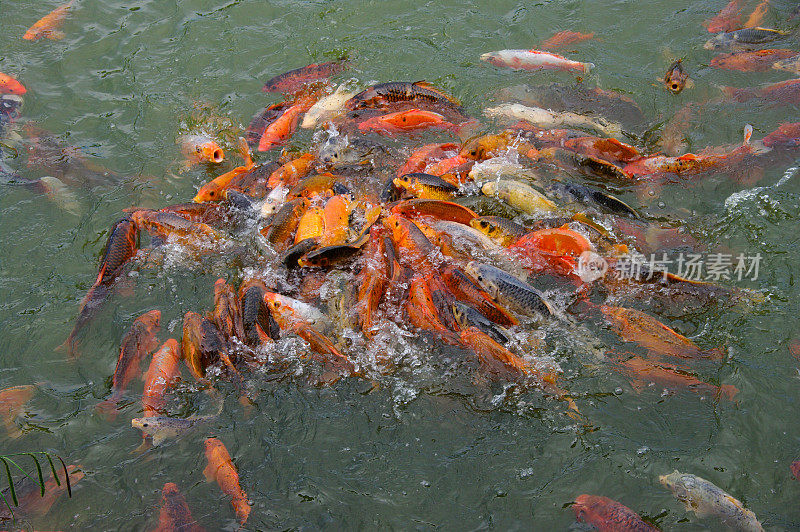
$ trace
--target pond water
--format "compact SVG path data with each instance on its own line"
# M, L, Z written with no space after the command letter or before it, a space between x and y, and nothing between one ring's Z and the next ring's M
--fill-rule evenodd
M666 121L690 101L700 105L700 116L686 131L689 150L740 143L744 124L754 125L754 140L799 117L797 106L720 102L718 86L752 86L791 78L786 72L745 73L711 68L704 22L724 8L724 2L632 1L453 2L309 1L79 1L63 25L64 40L24 41L24 30L59 4L16 0L0 3L0 71L15 75L28 89L16 131L23 138L43 129L81 152L93 172L51 160L47 168L27 162L25 151L4 150L5 162L24 179L59 175L74 196L68 208L27 187L4 186L0 195L0 388L35 383L38 390L16 422L24 433L19 439L0 436L2 453L47 449L82 467L86 475L70 498L62 497L47 514L29 517L20 524L38 529L151 529L157 525L162 486L176 482L197 521L209 530L238 528L228 497L204 478L203 439L216 435L228 448L253 507L246 529L570 529L576 521L569 504L581 493L604 495L623 503L665 530L701 530L719 524L688 513L657 480L675 469L709 479L751 508L768 530L800 528L800 487L788 467L800 454L798 362L787 348L798 335L800 289L796 285L800 182L791 158L756 170L760 179L747 182L718 175L641 194L636 187L610 186L610 190L655 222L682 228L710 251L762 256L758 278L720 282L763 294L762 302L729 306L718 302L679 313L652 313L703 348L723 347L726 359L697 370L702 379L739 388L734 402L648 383L639 386L601 362L599 351L627 348L607 333L588 343L581 329L547 331L548 343L584 419L569 418L563 404L534 389L519 391L475 378L474 369L457 363L459 351L418 339L410 328L395 341L396 372L319 387L265 371L251 382L252 406L242 407L235 386L220 382L223 410L212 422L138 455L141 434L129 424L141 411L141 382L133 381L114 423L96 414L94 406L108 395L121 338L136 316L154 308L162 311L160 340L180 337L183 314L211 310L216 278L241 279L241 260L168 261L138 267L133 284L112 297L81 337L81 356L74 360L54 350L71 331L80 301L93 282L110 226L131 206L157 208L192 199L198 186L221 172L204 166L184 170L176 138L199 114L218 117L233 140L258 110L281 99L260 91L266 79L293 68L350 55L354 67L336 80L354 78L357 83L427 80L458 98L472 117L497 102L497 90L521 84L574 83L575 74L518 72L481 62L481 53L508 48L531 48L561 29L595 33L595 38L561 50L570 58L596 64L583 82L623 93L638 103L649 126ZM171 396L172 415L212 414L216 407L183 370L184 381ZM673 59L682 57L695 85L675 96L658 81ZM800 22L788 20L796 2L774 0L762 25L794 31ZM453 138L444 133L397 143L412 147ZM312 131L299 129L291 144L301 149L313 145ZM800 50L796 39L785 46Z

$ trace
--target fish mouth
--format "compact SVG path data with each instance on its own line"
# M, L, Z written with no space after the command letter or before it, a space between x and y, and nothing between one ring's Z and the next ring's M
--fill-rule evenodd
M219 163L223 162L224 158L224 153L222 149L218 148L214 150L213 151L211 155L211 160L215 163Z
M480 59L484 61L488 61L492 59L494 57L493 53L489 52L487 53L485 53L480 56Z
M660 475L659 478L659 482L663 485L667 487L671 486L670 485L667 479L667 475Z

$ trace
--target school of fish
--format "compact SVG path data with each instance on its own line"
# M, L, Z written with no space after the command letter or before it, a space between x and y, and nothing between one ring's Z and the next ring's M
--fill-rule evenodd
M651 382L672 394L694 394L719 402L746 400L733 385L708 382L709 368L725 363L725 346L701 346L669 325L657 309L710 305L757 305L761 295L730 283L701 282L651 270L637 281L612 274L613 267L632 252L656 253L684 246L701 250L700 243L649 216L646 205L630 205L609 193L605 184L641 191L668 185L686 186L711 176L742 180L741 168L786 166L800 155L800 122L781 123L758 140L743 122L743 139L695 152L647 152L640 136L645 117L632 97L578 83L498 88L496 102L475 116L453 95L429 82L412 79L360 86L352 80L336 85L355 60L342 57L287 71L266 81L262 89L273 102L258 110L233 146L209 131L185 131L176 138L186 169L201 165L225 168L183 203L128 209L111 223L95 280L80 303L72 331L59 348L69 357L85 356L81 343L96 316L109 309L133 270L158 267L174 254L200 262L213 256L231 259L235 271L200 289L213 294L213 307L186 312L176 337L161 335L160 308L144 311L123 335L109 394L94 409L108 423L125 414L142 435L141 453L177 438L198 438L197 454L206 458L204 474L231 503L234 518L244 526L252 510L246 491L248 471L239 471L223 440L205 432L220 412L182 418L170 414L170 395L180 380L193 381L216 401L232 390L245 408L252 402L250 382L266 371L283 371L302 386L333 386L343 378L376 384L404 364L403 342L461 356L457 371L470 372L475 382L499 382L546 395L554 410L590 425L551 351L554 328L616 339L626 350L610 348L596 354L597 372L619 372L638 392ZM744 1L732 0L705 26L714 34L703 47L719 55L710 58L710 67L748 72L778 70L800 75L800 52L789 32L760 26L771 6L764 0L744 19ZM699 518L736 530L763 530L753 511L708 480L675 471L657 479ZM42 192L66 209L78 208L70 195L71 171L48 162L48 150L57 152L87 174L106 175L46 133L26 124L30 165L49 165L53 175L26 181L0 160L2 181ZM584 76L596 65L569 58L551 51L596 38L594 33L563 31L532 49L509 49L475 54L491 66L529 72L549 70ZM657 530L656 522L603 495L579 494L572 505L576 518L602 530ZM769 85L721 88L721 96L732 104L757 99L777 105L800 104L800 78ZM162 490L158 530L201 530L177 485L168 481ZM0 414L9 438L23 436L17 421L37 389L33 384L0 390ZM27 89L17 78L0 72L0 131L15 128ZM27 40L64 38L63 24L78 6L70 1L42 18L22 37ZM676 97L692 85L689 60L677 58L658 79ZM699 110L688 106L676 115L678 135ZM298 127L315 130L312 144L292 143ZM590 258L610 267L600 277L583 268ZM121 399L139 394L134 406ZM643 294L658 307L645 308ZM140 393L134 380L145 380Z

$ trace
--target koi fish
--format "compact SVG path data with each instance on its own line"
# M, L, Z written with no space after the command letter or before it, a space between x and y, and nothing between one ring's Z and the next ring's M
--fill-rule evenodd
M543 42L540 46L540 48L547 50L566 46L594 38L595 34L594 32L586 34L580 32L568 31L560 31L555 34Z
M744 50L757 48L761 45L784 37L788 34L782 31L766 28L755 27L751 28L738 29L719 34L705 43L704 48L710 50L724 48Z
M375 85L355 95L346 102L346 107L353 111L361 109L382 108L392 103L406 102L413 103L423 103L443 106L459 112L461 108L460 104L456 99L430 84L424 81L415 82L390 82Z
M715 399L724 397L732 401L739 391L735 386L729 385L716 386L700 380L690 374L684 369L674 364L655 363L638 357L634 357L624 361L617 359L617 367L639 383L634 386L639 390L642 381L659 383L664 386L686 388L698 394L711 394Z
M600 532L657 532L658 529L647 523L635 512L622 504L607 497L583 494L577 497L572 508L577 520L586 522L592 525Z
M214 309L212 315L212 320L224 337L229 341L233 338L244 339L244 331L242 319L242 313L236 293L233 287L226 283L225 280L220 278L215 282L214 289Z
M419 109L410 109L371 118L360 123L358 127L361 132L373 131L386 134L401 132L408 132L432 128L436 128L449 129L455 125L449 122L440 114L431 111L427 111Z
M159 525L153 532L204 532L203 528L199 526L192 516L185 498L180 492L176 484L169 482L164 485L162 491L161 506L159 514Z
M744 156L753 152L753 148L750 144L753 128L749 124L744 130L744 142L739 146L726 152L721 152L714 150L707 150L698 154L689 153L676 157L671 157L660 155L640 158L629 163L622 169L626 174L637 177L660 174L696 175L715 168L729 167L742 160Z
M710 33L726 32L738 29L740 25L741 0L731 0L715 17L704 24Z
M193 415L187 418L178 418L158 415L149 417L135 418L131 420L131 426L141 431L144 438L149 438L153 446L158 446L166 440L172 438L182 435L195 427L212 421L217 416L199 416ZM146 447L144 443L139 449L143 449Z
M251 511L251 507L247 499L247 495L241 487L238 473L224 444L219 439L211 437L205 440L205 454L208 464L203 472L207 482L216 481L224 493L232 498L231 503L241 525L245 524Z
M290 106L265 128L258 142L258 151L266 151L274 147L284 145L293 134L297 126L300 115L308 110L316 101L316 97L312 96L305 96Z
M394 185L404 190L415 197L429 199L444 200L452 198L459 188L451 184L436 176L423 173L412 173L393 179Z
M267 291L265 284L261 281L254 279L243 282L239 291L240 302L242 309L242 318L244 333L243 341L252 348L262 343L270 341L279 337L279 329L277 324L270 314L269 309L264 300L264 296Z
M136 254L138 247L139 232L137 224L127 216L113 225L106 243L97 278L81 302L78 317L74 326L67 339L56 350L66 349L69 354L75 355L75 341L78 333L91 319L107 297L113 282L121 273L124 267Z
M22 95L27 92L26 88L16 79L9 75L0 72L0 94L11 94Z
M349 67L349 62L345 57L339 60L316 64L312 64L283 73L276 76L267 81L263 87L261 92L270 92L293 93L300 89L307 84L316 81L326 79L343 71Z
M570 60L562 56L548 52L536 50L508 49L483 54L480 58L495 66L521 70L546 70L575 71L587 73L594 67L594 63L584 63Z
M64 38L65 34L59 29L63 24L70 8L72 7L73 1L62 5L43 17L27 30L23 37L26 40L37 40L41 38L47 38L53 40L59 40Z
M800 76L800 54L793 53L793 55L776 61L772 64L772 69L787 71Z
M54 477L48 478L44 484L44 496L38 482L34 482L29 478L24 478L16 490L19 504L13 515L5 504L0 507L0 522L16 518L20 514L27 517L41 516L47 514L60 496L67 492L67 482L62 469L57 471L58 483ZM71 489L81 480L85 477L80 465L70 465L66 467ZM10 494L7 490L3 490L3 496L10 501Z
M734 101L742 103L754 99L761 99L778 103L796 104L800 104L800 78L780 82L755 88L745 88L723 87L721 89L724 94Z
M686 359L710 359L719 360L723 358L723 353L719 349L705 350L701 349L693 342L651 316L640 311L634 309L601 305L600 309L615 331L623 340L639 344L652 354L659 356L666 355Z
M112 394L110 398L100 403L96 407L97 412L104 415L107 419L112 420L116 417L116 404L122 397L129 382L139 374L140 361L158 346L156 335L160 327L160 318L161 314L159 310L152 310L138 317L122 340L117 364L113 375Z
M519 181L503 180L486 182L481 188L483 194L490 197L496 197L507 203L512 207L528 214L541 216L543 214L555 211L558 209L557 205L551 201L542 193L530 186Z
M204 163L205 162L218 164L224 161L224 152L216 142L210 136L204 135L187 135L180 138L181 150L188 164Z
M682 65L682 59L678 59L669 67L663 79L663 82L667 89L674 94L679 94L684 88L692 86L692 83Z
M181 346L182 356L194 377L199 381L204 381L207 368L221 360L230 368L236 371L227 355L227 345L224 339L212 322L193 312L188 312L184 315Z
M0 390L0 418L5 426L8 437L14 439L20 436L22 433L15 423L16 418L21 414L24 406L32 397L36 389L34 385L20 385Z
M484 109L484 114L489 117L498 117L496 118L523 120L538 127L549 129L563 127L574 127L592 129L612 137L622 135L622 124L611 122L601 117L591 117L570 112L557 112L537 107L530 107L519 104L502 104L496 107Z
M786 123L782 124L774 131L765 136L762 140L763 145L770 148L792 148L800 146L800 121L793 123Z
M234 169L219 176L202 186L194 198L192 202L201 203L211 201L219 201L224 199L226 189L231 186L235 179L251 171L255 167L250 151L249 146L244 139L240 138L239 145L245 164Z
M769 7L769 0L762 0L756 7L749 17L745 23L743 27L746 28L754 28L759 26L767 12Z
M766 72L772 68L779 69L786 69L777 65L789 59L800 56L797 51L786 49L763 49L765 50L747 51L741 51L723 54L718 55L711 60L710 65L715 68L740 71L745 72Z
M170 337L154 354L145 376L144 390L142 396L143 416L147 417L162 414L166 401L164 397L166 389L180 377L179 365L181 357L178 342Z
M720 520L724 525L733 529L750 532L763 532L763 529L755 514L750 510L744 507L741 502L709 481L695 475L686 473L681 473L676 470L671 474L658 476L660 483L671 490L677 500L685 504L687 511L692 510L699 518L714 517Z
M356 93L347 90L341 84L334 93L322 98L309 109L304 116L300 127L305 128L311 128L340 116L344 112L346 102L352 98Z

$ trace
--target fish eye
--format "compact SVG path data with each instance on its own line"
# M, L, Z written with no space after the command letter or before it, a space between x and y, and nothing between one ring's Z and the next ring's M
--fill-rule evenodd
M673 90L677 90L678 89L678 85L679 84L675 83L674 82L672 86Z
M202 148L200 146L196 146L196 148L195 148L197 153L201 153L202 152Z
M142 423L142 427L146 428L147 427L150 425L147 423Z
M209 195L213 197L215 194L215 192L213 191L211 191L210 190Z

